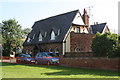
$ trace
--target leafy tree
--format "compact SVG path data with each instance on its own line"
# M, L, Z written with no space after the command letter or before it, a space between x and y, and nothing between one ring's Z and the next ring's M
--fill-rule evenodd
M93 38L92 45L92 50L95 56L97 56L101 57L101 56L103 57L108 56L106 57L111 57L115 55L116 55L116 51L118 50L118 35L116 34L107 33L103 34L97 33L95 37Z
M28 34L32 31L31 30L30 28L27 28L23 29L23 38L27 38Z
M4 56L8 56L12 51L16 51L16 49L20 49L22 46L22 40L21 42L23 32L22 31L21 27L15 19L11 19L3 21L2 20L1 32L2 30L2 35L3 39L2 37L3 41L2 39L3 47L3 54Z

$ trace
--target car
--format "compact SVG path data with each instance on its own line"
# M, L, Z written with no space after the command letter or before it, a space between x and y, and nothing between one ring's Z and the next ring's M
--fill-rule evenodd
M51 65L55 65L59 63L59 58L55 57L53 57L50 55L54 53L48 52L38 52L35 57L35 64L44 64Z
M35 63L34 57L33 59L30 54L19 54L16 59L16 62L19 63L30 63L28 64L32 63Z

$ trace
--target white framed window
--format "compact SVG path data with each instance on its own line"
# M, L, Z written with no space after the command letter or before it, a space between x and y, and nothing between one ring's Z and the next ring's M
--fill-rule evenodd
M51 40L55 40L55 34L53 30L51 33Z
M53 52L53 49L51 48L50 47L49 52Z
M76 47L78 48L75 48L75 52L80 52L81 51L80 48Z
M45 32L45 36L44 37L48 36L47 35L47 32Z
M31 39L29 38L28 37L27 42L30 42Z
M60 28L58 31L58 37L60 34Z
M55 53L59 53L59 49L57 48L55 48Z
M35 37L35 33L33 36L33 40Z
M80 28L78 26L76 29L77 34L78 33L80 33Z
M41 32L39 35L39 41L42 41L42 37L43 39Z

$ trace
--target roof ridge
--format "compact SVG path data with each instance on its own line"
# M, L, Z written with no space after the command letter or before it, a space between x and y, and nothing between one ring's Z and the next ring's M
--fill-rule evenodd
M68 14L74 12L78 12L80 10L78 9L76 10L75 10L63 13L56 15L45 18L34 22L37 22L42 21L47 19L52 18L54 17L63 15Z
M91 26L98 25L107 24L107 22L103 22L105 23L100 23L91 25Z

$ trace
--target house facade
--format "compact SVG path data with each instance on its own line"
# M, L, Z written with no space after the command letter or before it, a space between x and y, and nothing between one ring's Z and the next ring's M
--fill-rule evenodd
M79 10L77 10L73 11L58 15L54 16L45 19L39 20L41 21L36 21L32 27L32 31L31 32L28 36L23 45L24 49L23 50L24 53L32 54L34 57L37 52L52 52L59 53L60 56L64 55L66 51L67 52L91 52L91 49L92 37L95 35L90 33L93 27L90 27L89 29L89 15L88 17L87 12L84 8L84 12L82 16Z

